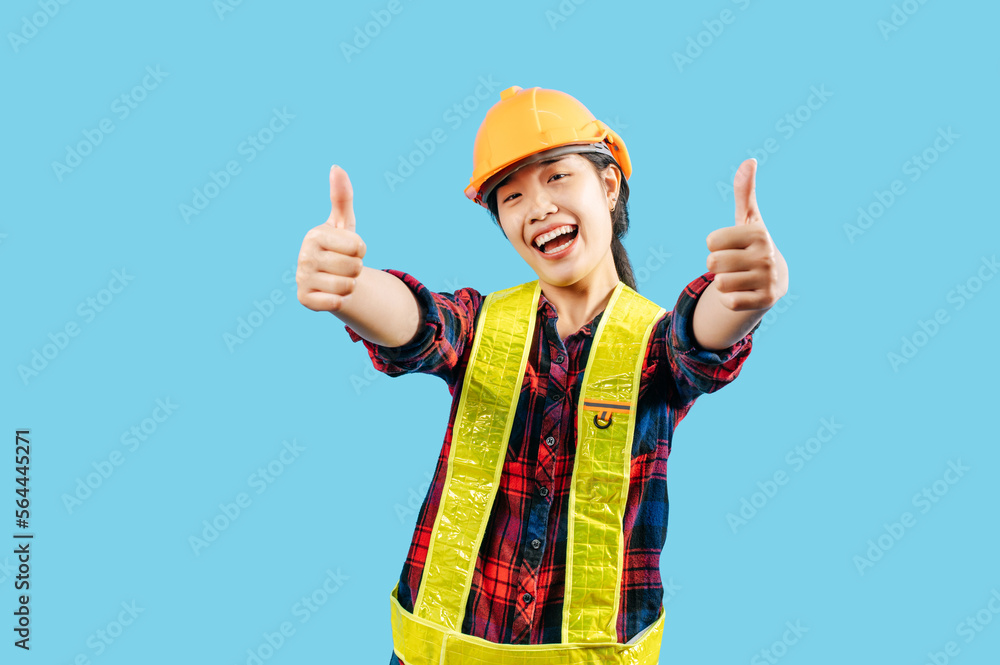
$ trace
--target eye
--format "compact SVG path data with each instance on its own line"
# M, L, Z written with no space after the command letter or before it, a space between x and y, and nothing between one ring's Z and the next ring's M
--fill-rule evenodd
M567 176L570 174L564 173L557 173L550 176L549 181L551 182L553 178L555 178L558 176ZM505 203L510 200L514 196L520 195L516 192L509 195L501 203Z

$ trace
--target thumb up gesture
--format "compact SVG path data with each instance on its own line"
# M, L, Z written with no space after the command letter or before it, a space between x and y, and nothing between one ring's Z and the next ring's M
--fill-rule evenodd
M757 163L753 158L742 163L734 177L735 213L735 225L717 229L708 235L706 241L710 253L707 260L707 269L715 274L714 282L721 296L720 301L730 311L767 310L787 293L789 277L786 262L774 244L760 214L755 195Z
M330 183L331 214L325 222L309 230L306 234L299 254L296 276L299 301L306 307L315 311L338 312L354 290L357 278L362 272L362 260L366 251L365 243L355 230L356 224L353 208L353 189L345 170L336 165L331 168L329 179Z

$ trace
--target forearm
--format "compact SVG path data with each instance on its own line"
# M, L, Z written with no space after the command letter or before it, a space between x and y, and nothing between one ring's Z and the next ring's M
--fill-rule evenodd
M354 290L346 299L340 310L331 312L362 337L375 344L388 347L403 346L415 337L423 315L414 293L397 277L381 270L363 266Z
M721 294L714 281L699 296L693 316L692 327L696 342L702 348L710 350L722 350L731 346L744 337L763 317L769 308L757 310L734 311L724 306L721 300Z

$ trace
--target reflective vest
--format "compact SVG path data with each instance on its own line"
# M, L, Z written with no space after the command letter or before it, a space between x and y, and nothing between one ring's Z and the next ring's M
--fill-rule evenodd
M665 310L619 281L612 294L592 341L577 409L577 439L570 494L561 643L525 645L499 644L461 632L474 570L499 484L536 322L541 283L537 280L488 294L483 302L465 375L447 463L447 473L412 614L398 602L398 581L390 594L393 649L406 665L521 665L657 664L665 614L662 603L656 620L626 644L617 643L616 625L620 604L624 545L623 522L630 480L631 455L639 387L645 351L652 329Z

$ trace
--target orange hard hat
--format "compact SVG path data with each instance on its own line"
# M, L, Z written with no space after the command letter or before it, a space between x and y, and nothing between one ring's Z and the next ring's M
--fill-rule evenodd
M617 133L593 115L583 104L569 94L560 91L535 87L525 90L517 85L501 91L501 100L489 109L477 132L473 153L473 174L464 193L471 200L487 208L486 199L499 182L517 169L546 157L573 152L600 152L612 156L627 181L631 174L631 164L625 144Z

